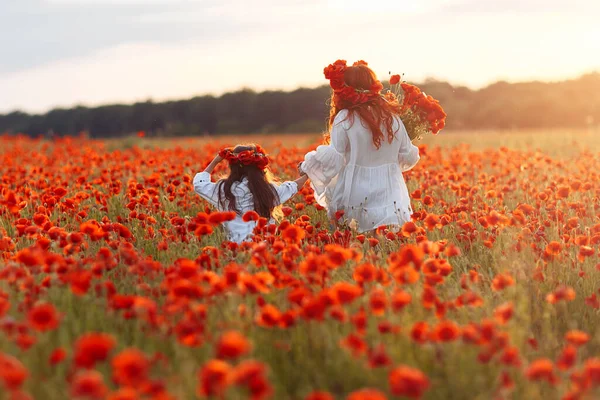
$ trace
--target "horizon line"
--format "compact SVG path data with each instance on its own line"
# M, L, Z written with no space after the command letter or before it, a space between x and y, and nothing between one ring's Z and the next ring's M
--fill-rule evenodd
M237 93L245 91L250 91L255 93L276 92L291 93L295 91L305 89L314 90L324 86L329 86L326 82L320 85L300 85L293 89L275 88L268 88L260 89L243 86L237 89L233 90L224 91L219 94L208 92L196 94L188 97L166 98L155 98L149 97L144 100L138 99L122 102L109 100L102 103L93 104L77 103L67 106L54 106L43 111L29 111L17 108L5 111L0 110L0 116L4 116L17 113L26 114L32 116L41 115L45 115L53 111L74 109L79 108L85 108L90 109L113 106L132 106L136 104L151 103L165 103L181 101L188 101L200 97L212 97L219 98L227 94ZM440 79L433 77L428 77L418 82L412 81L404 81L415 83L417 86L433 82L442 83L446 83L455 88L465 88L472 91L480 91L500 83L515 84L541 83L546 84L554 84L578 80L584 77L594 75L600 75L600 67L589 71L580 73L574 76L554 79L539 79L517 80L499 79L480 86L474 86L461 83L453 83L447 80ZM388 78L381 82L388 82Z

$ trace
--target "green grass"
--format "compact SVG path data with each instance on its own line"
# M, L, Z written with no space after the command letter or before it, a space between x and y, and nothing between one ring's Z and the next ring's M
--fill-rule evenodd
M520 353L522 367L507 367L500 362L502 350L487 363L478 362L478 355L489 349L484 345L466 344L460 339L448 343L430 342L418 345L409 334L415 323L424 321L434 328L441 320L421 303L425 278L401 288L412 295L412 303L396 314L389 307L381 317L370 312L369 298L372 288L381 288L388 296L402 286L392 280L367 284L363 295L342 309L348 318L342 323L326 313L322 321L306 320L286 298L292 286L302 285L316 294L339 282L352 282L355 265L368 261L386 273L389 255L416 241L388 241L382 237L375 248L351 240L363 259L349 262L331 271L324 287L311 281L298 267L310 253L325 252L323 243L311 236L295 251L278 252L268 245L269 265L254 261L254 250L222 251L209 270L199 267L192 285L203 289L199 297L175 302L172 291L177 259L199 259L207 245L221 248L222 232L198 240L191 232L181 236L170 223L170 215L193 216L204 208L191 192L170 202L166 197L168 184L192 165L200 165L213 152L197 153L207 145L203 141L191 142L190 150L171 151L181 143L132 139L92 150L107 157L90 170L87 181L100 177L106 169L114 172L123 185L119 195L108 195L107 184L93 187L106 195L108 213L102 212L93 195L72 210L54 210L49 218L67 232L77 231L82 220L120 219L135 236L131 242L139 259L132 266L119 258L116 267L94 278L87 295L75 296L57 272L17 266L11 252L3 252L5 272L14 267L23 271L14 283L9 273L0 276L0 290L7 295L12 307L2 321L26 321L26 310L37 301L51 302L63 316L59 328L48 333L29 332L37 341L28 351L18 348L15 335L0 332L0 351L16 356L30 372L23 389L36 399L68 399L73 342L85 332L109 332L119 343L111 355L126 347L137 347L150 357L159 352L168 362L152 365L152 378L165 384L170 395L182 399L196 399L197 375L202 365L214 357L214 343L223 331L233 329L244 333L254 347L248 357L265 363L275 399L302 399L314 390L325 390L340 399L363 387L377 388L393 399L388 382L389 369L404 364L420 369L429 379L432 387L425 394L425 399L488 399L497 397L500 372L508 371L516 385L506 398L557 400L570 390L569 374L600 353L600 314L584 300L600 289L598 245L593 243L595 254L581 262L577 258L579 247L563 235L593 237L589 230L598 223L597 179L599 139L590 132L508 133L446 133L423 141L429 148L416 169L408 174L410 192L418 188L435 200L431 207L414 200L414 209L453 217L449 225L426 232L430 242L447 241L460 247L461 255L447 259L454 269L435 290L448 309L445 317L462 327L494 319L495 308L509 301L514 304L514 317L505 325L496 327ZM564 334L574 328L588 333L591 341L579 348L574 370L556 372L562 379L556 386L527 380L524 373L529 363L544 356L556 361L565 345ZM94 285L110 280L119 293L146 297L156 303L161 322L153 328L141 318L125 318L122 311L112 310L105 295L96 296ZM363 307L367 313L367 325L362 338L371 349L381 344L392 361L392 367L370 368L366 354L356 357L339 343L356 330L350 319ZM156 207L138 205L135 211L155 217L155 225L129 217L127 186L129 179L141 183L155 172L164 180ZM274 279L261 294L244 293L235 287L215 292L208 282L220 279L229 263L235 263L250 276L269 271ZM112 233L109 241L90 242L86 250L66 256L55 241L49 251L66 257L69 271L92 269L100 247L125 244ZM299 315L290 329L261 327L255 322L261 300L283 311L294 310ZM521 202L536 208L524 225L483 227L477 220L495 210L510 217ZM537 193L575 179L592 183L592 189L571 194L567 200L538 202ZM464 292L460 278L476 267L481 279L469 289L483 300L481 307L449 307ZM0 230L16 244L16 252L35 243L35 237L16 236L17 217L0 214ZM177 324L186 317L196 321L199 345L190 347L177 340ZM573 301L549 304L545 297L560 285L571 286L577 295ZM548 241L566 242L559 259L547 263L539 257ZM87 169L91 146L72 146L70 164ZM34 176L17 176L16 169L4 167L3 175L17 177L2 186L25 195L19 181L34 180ZM49 187L63 181L73 182L60 165L50 164L47 168ZM493 278L503 271L515 278L515 284L499 292L490 288ZM43 189L35 189L21 215L29 220L36 213ZM324 213L309 206L287 218L292 222L305 213L313 224L325 221ZM53 349L63 347L70 353L66 361L52 368L46 361ZM111 391L116 389L109 361L97 365ZM380 334L376 325L384 321L401 328L399 333ZM471 241L462 241L456 236L467 232L460 225L470 221L475 228ZM225 398L246 398L246 390L232 387ZM519 239L524 227L534 232L543 226L545 234ZM578 228L565 229L565 222L576 215L580 219ZM52 283L50 289L31 290L48 276ZM543 268L544 282L533 280L535 267ZM494 188L503 198L485 198L486 193ZM168 251L159 250L158 243L167 239ZM71 186L67 198L84 189ZM291 175L295 164L289 160L285 168ZM540 345L535 349L527 342L535 337ZM565 213L562 218L553 218L554 209ZM87 208L88 216L82 219L76 213ZM152 159L157 162L142 167L140 162ZM9 399L8 391L0 392L0 399ZM552 162L536 156L538 150ZM304 203L302 195L291 203ZM246 314L240 315L239 306L246 307ZM20 155L4 149L19 161ZM491 249L483 244L492 237ZM276 139L265 138L268 147ZM523 251L514 249L520 241ZM599 392L587 392L591 399Z

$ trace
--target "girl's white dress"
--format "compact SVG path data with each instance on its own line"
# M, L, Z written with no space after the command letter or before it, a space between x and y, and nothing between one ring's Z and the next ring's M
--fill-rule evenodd
M402 173L412 168L420 159L418 148L411 143L405 127L398 116L394 121L395 138L390 144L387 139L382 140L381 146L378 150L373 143L372 134L367 125L362 122L359 116L355 113L353 122L348 118L348 110L342 110L337 115L332 126L330 144L319 146L316 150L307 154L301 168L310 178L317 202L328 210L329 217L333 218L337 210L344 210L344 219L357 221L359 232L369 231L383 225L402 225L409 220L412 212L408 190Z
M253 233L256 223L256 221L244 222L242 217L246 212L254 210L254 203L252 194L249 189L247 179L243 177L242 181L233 183L231 189L236 199L236 206L240 213L234 219L223 224L230 241L238 243L249 240ZM226 203L224 208L219 202L219 185L211 181L211 175L207 172L202 172L196 174L193 180L193 184L195 192L220 211L227 211L228 207ZM297 193L298 187L296 183L292 181L288 181L278 185L273 185L279 197L280 204L284 203ZM276 223L272 218L269 223Z

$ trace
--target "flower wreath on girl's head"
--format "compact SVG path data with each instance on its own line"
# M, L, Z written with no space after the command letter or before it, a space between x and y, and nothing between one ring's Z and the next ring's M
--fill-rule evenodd
M254 149L242 151L238 153L234 153L234 147L223 148L219 153L220 157L228 161L230 165L233 164L240 164L245 166L254 165L263 171L269 164L269 159L264 149L260 146L256 145Z
M346 84L344 78L344 74L347 68L346 60L338 60L324 68L324 74L326 79L330 80L330 85L336 95L339 99L350 103L354 105L362 104L373 100L380 97L383 86L379 80L375 81L369 90L363 90L354 88ZM363 65L368 66L367 62L361 60L354 63L353 66Z

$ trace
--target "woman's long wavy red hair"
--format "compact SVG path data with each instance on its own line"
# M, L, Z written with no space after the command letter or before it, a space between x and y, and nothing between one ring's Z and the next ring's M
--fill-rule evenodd
M354 123L355 114L358 114L362 122L365 123L372 133L373 138L373 142L376 148L380 147L384 138L391 144L395 136L393 125L395 116L400 114L401 106L396 98L387 96L379 96L368 102L360 104L353 104L342 99L334 92L332 95L330 113L328 125L328 132L330 132L335 118L340 111L344 109L348 109L351 123ZM347 85L355 89L368 91L377 80L376 74L366 65L355 65L347 68L344 74L344 80ZM326 140L329 141L329 133L326 133Z

